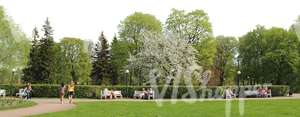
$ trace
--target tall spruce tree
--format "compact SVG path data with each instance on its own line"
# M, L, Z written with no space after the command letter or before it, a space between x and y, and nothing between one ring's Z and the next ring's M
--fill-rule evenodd
M118 74L119 68L118 70L118 65L119 64L115 63L121 60L116 60L116 57L114 57L115 52L117 48L118 42L116 35L114 35L113 40L111 44L111 58L112 72L112 76L111 74L112 78L112 84L114 85L118 83Z
M53 46L54 48L53 34L53 30L51 26L48 18L47 18L44 25L43 26L42 30L44 35L43 36L40 41L39 55L40 59L40 66L39 68L40 76L37 80L37 82L42 83L50 83L51 79L51 73L53 68L51 67L54 67L52 63L53 63L54 55L55 54L54 51Z
M30 50L29 59L29 60L27 64L27 66L23 71L24 75L23 77L23 81L28 82L33 82L33 83L40 77L39 66L40 61L39 58L39 37L40 39L39 33L37 28L35 27L33 30L32 39L33 37L32 46Z
M99 42L96 45L96 46L95 50L96 54L94 57L93 68L91 74L91 76L93 83L99 85L99 84L104 85L106 85L111 84L112 80L111 79L111 71L110 58L109 45L107 40L102 32L99 38Z

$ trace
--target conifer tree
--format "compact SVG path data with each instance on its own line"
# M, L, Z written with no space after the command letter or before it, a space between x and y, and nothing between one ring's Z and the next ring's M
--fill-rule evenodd
M43 32L43 36L40 41L39 55L40 59L40 64L39 62L40 68L39 66L40 77L36 80L40 83L50 83L51 79L51 73L54 66L52 66L53 64L52 65L54 58L54 51L53 46L54 48L53 34L53 30L48 19L49 18L47 18L44 25L43 26L42 30Z
M112 80L111 79L111 69L110 58L109 45L107 40L102 32L99 38L99 42L96 45L95 51L96 53L94 57L93 68L91 73L91 77L94 84L98 84L105 85L111 84Z
M40 39L39 33L37 28L35 27L33 30L32 39L33 37L32 46L30 50L29 59L27 66L23 71L24 75L23 77L23 81L28 82L35 82L40 76L38 69L39 71L39 62L40 64L39 55L39 37Z

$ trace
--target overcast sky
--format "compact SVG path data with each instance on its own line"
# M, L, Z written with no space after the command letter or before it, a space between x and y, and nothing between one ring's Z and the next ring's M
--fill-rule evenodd
M56 41L64 37L76 37L95 41L103 30L105 34L110 40L117 31L117 27L121 20L136 11L148 13L155 15L163 24L173 8L189 11L197 9L202 9L209 15L213 28L214 35L234 36L238 37L253 29L258 24L264 25L268 27L274 26L287 28L296 21L295 20L300 13L300 0L0 0L0 5L4 7L7 13L21 28L30 37L33 29L36 26L40 28L46 18L48 16L55 31L54 34Z

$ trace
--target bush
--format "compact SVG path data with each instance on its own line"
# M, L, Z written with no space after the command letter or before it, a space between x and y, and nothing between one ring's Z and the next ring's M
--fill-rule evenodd
M182 86L169 86L165 87L161 86L156 86L158 87L153 87L153 90L155 90L156 98L166 98L166 99L174 97L179 98L219 98L223 97L224 90L225 90L227 86L214 86L204 87L196 86L192 87ZM147 89L151 87L149 86L127 86L129 87L123 86L106 86L84 85L76 85L75 90L75 97L78 98L100 98L100 92L105 88L116 90L121 90L123 95L123 97L132 97L135 90L142 90L142 88L146 88ZM32 85L33 93L33 97L58 97L59 87L59 85L45 84L34 84ZM268 87L272 89L272 95L275 96L283 96L287 95L289 91L289 87L285 85L274 85ZM18 91L18 89L23 88L26 86L24 85L13 85L11 86L6 84L2 84L1 86L0 84L0 89L6 89L7 91L7 95L10 96L11 94L15 95ZM255 89L259 86L242 86L240 88L245 90L254 89ZM190 95L192 93L188 93L189 89L194 89L191 91L195 91L196 96L195 94L194 96ZM237 91L239 87L235 86L231 86L231 89L233 89L233 91ZM174 90L175 92L177 88L178 90L177 95L172 95ZM165 93L163 96L162 93L163 89L165 89ZM158 94L160 93L161 95Z
M296 88L295 93L300 93L300 85L297 85Z
M284 96L288 95L290 89L289 86L275 85L277 86L273 86L271 87L272 89L272 96Z
M48 84L32 84L32 90L33 88L32 95L34 97L58 97L59 95L59 89L60 85ZM95 98L100 96L100 92L101 88L100 86L80 85L77 85L75 89L75 97L82 98ZM19 89L24 88L27 86L25 85L13 85L11 86L6 84L4 85L0 85L0 89L6 89L7 96L14 95L18 92Z

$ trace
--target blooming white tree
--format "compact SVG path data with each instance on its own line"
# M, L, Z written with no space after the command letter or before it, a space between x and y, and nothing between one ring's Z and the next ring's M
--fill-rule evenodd
M297 19L295 24L293 24L294 29L299 39L300 37L300 17L299 15L298 19Z
M135 70L139 70L142 75L138 77L143 77L144 81L148 81L152 84L167 84L172 83L176 85L182 84L191 85L197 81L202 81L201 79L202 67L197 64L196 61L195 54L196 50L189 44L183 39L181 39L174 35L170 34L163 35L150 33L144 34L143 44L140 52L135 55L130 56L129 61L129 69Z

